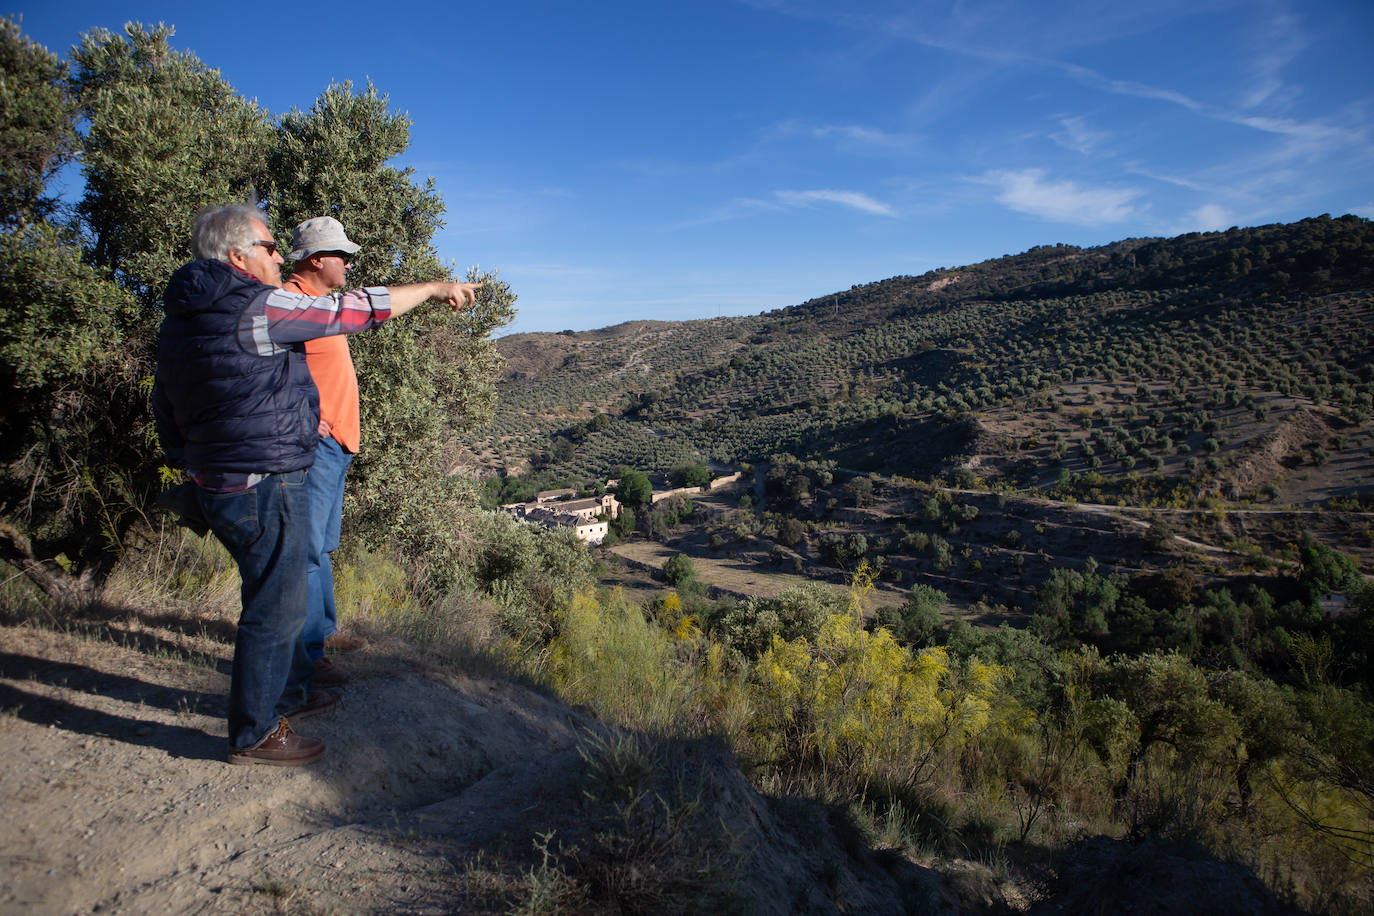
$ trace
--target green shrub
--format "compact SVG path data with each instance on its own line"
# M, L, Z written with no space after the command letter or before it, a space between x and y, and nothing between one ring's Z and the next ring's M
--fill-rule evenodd
M692 559L685 554L679 553L665 561L662 570L665 581L672 586L679 588L684 588L694 581L696 574Z
M767 650L776 636L786 640L813 638L825 618L846 608L847 598L842 591L817 583L807 584L786 589L774 599L752 597L728 610L711 624L711 631L714 636L746 658L755 658Z

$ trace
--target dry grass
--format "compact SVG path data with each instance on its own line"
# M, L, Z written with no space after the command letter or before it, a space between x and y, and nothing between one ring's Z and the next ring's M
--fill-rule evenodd
M765 553L732 555L713 553L697 544L678 541L670 545L652 541L632 540L610 547L611 552L635 564L660 571L665 561L681 552L690 555L698 579L704 584L739 597L777 598L783 591L816 581L811 577L801 574L765 570L760 565ZM908 596L906 590L890 583L877 583L865 600L865 612L872 614L879 606L904 604Z

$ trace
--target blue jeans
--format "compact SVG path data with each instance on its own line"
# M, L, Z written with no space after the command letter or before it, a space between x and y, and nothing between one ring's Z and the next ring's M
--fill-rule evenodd
M306 620L301 638L312 661L322 658L324 640L338 631L337 616L333 588L331 554L340 544L341 515L346 473L353 458L332 436L323 436L317 447L315 464L309 469L305 484L311 517L306 560L307 587Z
M304 485L305 470L272 474L251 489L230 493L215 493L197 488L196 493L211 529L236 561L241 579L241 613L238 623L230 691L228 724L230 747L241 750L255 745L276 727L279 715L305 702L314 668L299 639L305 616L306 588L305 562L310 510Z

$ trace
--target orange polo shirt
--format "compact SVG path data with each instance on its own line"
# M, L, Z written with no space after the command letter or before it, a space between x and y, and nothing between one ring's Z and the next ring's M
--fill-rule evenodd
M360 414L357 378L345 334L338 334L306 341L304 345L308 366L320 396L321 419L328 426L330 435L349 453L358 453L360 446ZM315 297L327 295L332 290L316 288L308 275L293 276L284 282L283 288Z

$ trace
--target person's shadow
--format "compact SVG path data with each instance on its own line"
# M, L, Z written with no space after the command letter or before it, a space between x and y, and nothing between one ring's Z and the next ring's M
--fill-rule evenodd
M207 733L201 729L136 718L82 706L71 699L56 698L29 691L14 682L44 684L80 693L102 696L174 712L192 712L223 719L227 701L223 695L167 687L123 675L103 673L81 665L0 651L0 676L12 683L0 683L0 711L25 721L94 736L110 738L135 745L158 748L174 758L223 760L226 740Z

